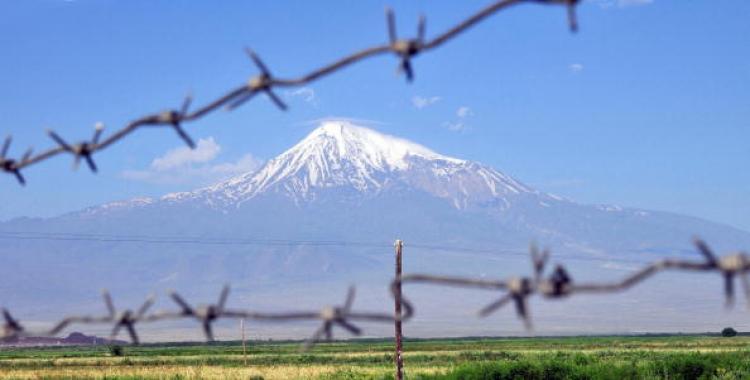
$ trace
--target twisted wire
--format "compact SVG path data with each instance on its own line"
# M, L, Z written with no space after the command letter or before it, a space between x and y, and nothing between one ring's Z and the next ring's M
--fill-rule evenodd
M492 280L429 274L407 273L393 280L390 287L393 296L401 294L401 302L404 309L403 320L412 319L416 307L402 293L397 291L403 284L414 283L502 291L502 296L479 310L478 315L485 318L508 304L513 304L517 315L523 322L527 330L531 330L532 326L528 303L530 296L539 295L546 299L561 299L577 294L592 293L596 294L617 293L628 289L665 270L675 270L693 272L718 272L724 278L724 292L727 308L734 304L734 279L738 276L748 305L750 308L750 280L748 276L750 269L750 256L745 252L738 252L719 257L713 251L703 240L696 238L693 242L704 260L700 261L665 259L651 263L618 281L601 283L576 283L563 264L557 264L549 275L545 275L545 268L550 256L547 250L540 252L533 243L530 249L530 255L532 263L532 275L521 275L498 280Z
M750 256L743 251L718 257L704 241L695 238L694 243L703 260L664 259L649 264L627 276L614 282L592 283L579 283L574 280L564 265L559 263L548 275L545 270L550 257L549 250L540 251L533 243L530 250L533 274L515 276L498 280L428 274L408 273L395 278L390 283L390 291L395 300L402 305L402 314L353 310L356 289L351 285L343 303L314 310L279 312L269 312L227 307L230 287L224 285L215 302L197 307L175 291L169 292L169 296L177 306L176 310L147 313L156 299L151 295L136 309L117 309L109 293L105 290L103 294L106 315L77 315L64 317L48 330L37 332L32 332L24 328L23 324L6 309L2 309L3 322L0 340L9 341L27 336L55 336L73 324L107 324L112 326L110 340L114 340L123 329L127 332L132 343L138 344L140 340L136 330L137 324L163 321L192 319L200 324L207 341L214 341L213 324L222 319L242 319L271 322L319 321L320 325L302 346L303 350L310 349L316 342L333 339L333 328L340 328L356 336L361 335L363 331L355 322L392 323L399 320L405 322L412 319L416 311L414 304L404 296L401 287L405 284L417 283L440 286L446 286L502 292L501 296L479 310L478 314L482 317L490 315L509 304L514 304L516 313L527 329L533 328L527 300L537 294L546 299L560 299L579 294L602 294L617 293L628 289L663 271L674 270L693 272L718 272L725 280L724 292L727 306L732 306L734 298L734 278L739 277L747 302L750 307Z
M186 96L179 108L170 108L158 113L141 116L128 123L108 136L103 136L104 124L97 122L92 139L71 143L52 130L46 131L56 146L34 154L31 147L19 158L10 158L8 153L12 140L12 135L7 137L0 152L0 170L15 177L22 186L27 182L20 170L65 153L73 155L75 169L83 159L92 172L97 172L98 168L93 158L94 154L107 148L143 127L165 127L173 130L178 137L191 148L195 147L194 141L182 127L222 108L229 110L236 109L262 92L282 111L288 108L281 98L274 92L275 88L291 87L305 85L363 60L391 52L399 58L399 71L404 73L408 81L413 81L414 72L411 60L419 54L436 48L496 13L511 6L522 3L557 4L565 5L568 10L568 21L572 31L578 30L574 9L580 0L499 0L494 2L452 27L431 39L426 38L426 20L423 15L418 22L417 35L413 38L399 38L396 32L395 15L391 9L386 10L388 37L388 43L366 48L343 57L299 77L285 78L275 76L257 53L249 48L245 48L246 53L259 72L245 83L227 91L222 95L191 111L192 95Z

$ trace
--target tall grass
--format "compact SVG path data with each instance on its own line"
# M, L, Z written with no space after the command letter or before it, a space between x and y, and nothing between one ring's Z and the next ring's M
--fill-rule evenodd
M750 337L721 338L688 336L684 337L591 337L557 338L465 339L408 340L405 346L405 368L407 379L439 380L444 379L744 379L750 379ZM240 343L127 346L119 358L105 347L62 347L11 349L0 349L0 378L35 379L39 378L136 379L173 379L213 378L222 379L360 379L383 380L393 378L393 342L387 339L322 344L309 353L300 353L296 343L256 343L249 347L246 367Z
M567 379L671 379L750 379L750 352L722 353L686 353L656 354L642 351L624 358L614 355L587 355L563 353L556 355L536 355L510 360L476 362L460 364L455 368L443 373L415 376L418 380L471 380L542 379L548 380Z

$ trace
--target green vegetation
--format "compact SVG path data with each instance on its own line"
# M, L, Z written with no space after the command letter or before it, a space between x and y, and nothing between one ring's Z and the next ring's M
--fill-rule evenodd
M718 336L701 336L598 337L406 340L405 345L406 378L427 380L450 379L750 379L750 337L742 336L728 339ZM128 346L118 353L111 347L61 347L0 349L0 378L88 378L127 379L144 378L163 379L214 378L257 379L315 378L326 379L391 379L393 375L393 345L381 339L322 344L309 353L300 353L296 343L255 342L249 346L247 357L243 356L241 345L236 342L206 345L196 344Z
M421 379L460 379L464 380L481 379L664 379L742 379L750 377L750 352L709 354L697 353L654 353L642 351L629 355L615 356L563 353L551 355L536 355L525 357L512 361L485 362L463 364L448 373L428 376L420 376Z
M109 351L112 356L123 356L124 354L124 350L122 346L120 345L109 345L108 347Z

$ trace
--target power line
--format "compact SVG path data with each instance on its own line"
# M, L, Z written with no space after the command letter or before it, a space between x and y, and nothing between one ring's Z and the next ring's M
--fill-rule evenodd
M270 246L331 246L354 247L388 248L389 244L384 243L336 240L302 240L280 239L234 239L228 238L180 237L138 235L119 235L97 234L22 232L0 231L0 239L13 240L38 240L61 241L74 241L120 243L172 244L217 245L247 245Z
M115 243L128 243L170 245L260 246L275 247L350 247L384 249L390 248L390 244L371 241L331 240L260 239L245 238L183 236L155 235L128 235L58 232L4 231L0 231L0 240L61 241ZM526 253L520 250L493 248L476 248L459 246L411 243L407 246L411 248L429 251L440 251L448 253L457 253L480 254L487 256L503 256L526 257ZM567 260L597 262L611 262L637 264L644 264L648 261L615 257L601 257L577 255L564 255Z

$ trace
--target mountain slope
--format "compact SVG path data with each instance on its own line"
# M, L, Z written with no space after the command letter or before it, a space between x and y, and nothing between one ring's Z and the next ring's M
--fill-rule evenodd
M353 192L365 197L376 195L400 185L423 191L438 197L450 199L457 208L465 207L472 199L485 200L505 194L532 193L531 189L515 180L493 169L475 163L440 155L420 145L408 141L344 122L329 122L315 130L293 147L267 163L258 171L245 174L194 192L171 194L161 199L172 201L201 200L216 207L236 206L248 200L264 194L282 194L297 203L313 201L322 193L333 189Z
M418 144L346 122L328 122L313 131L304 139L257 170L195 191L168 194L158 199L142 198L98 206L65 216L61 221L67 225L97 220L90 228L102 231L122 230L122 220L130 220L127 230L147 220L160 230L224 236L229 230L244 236L249 231L263 236L321 238L332 236L356 236L363 238L391 239L395 236L416 237L432 242L465 240L482 244L521 247L535 238L562 249L603 252L676 251L689 247L689 241L694 233L732 245L750 241L750 234L730 227L668 213L609 206L584 205L536 190L505 174L480 163L444 156Z

